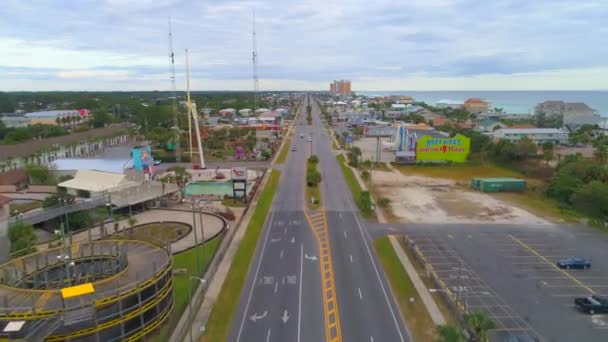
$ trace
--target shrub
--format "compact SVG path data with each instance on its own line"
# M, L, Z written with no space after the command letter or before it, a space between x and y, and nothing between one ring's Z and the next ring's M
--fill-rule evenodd
M369 171L365 170L361 172L361 178L365 181L369 180L370 176L370 175Z
M313 169L309 169L307 172L306 181L307 181L307 185L313 187L317 186L317 184L321 182L321 174L317 171Z
M227 207L224 211L217 213L221 216L227 220L231 221L235 221L236 217L234 213L231 209Z
M385 197L381 197L378 201L378 205L382 208L385 208L389 205L390 201L391 200Z
M312 155L308 158L308 162L313 164L317 164L319 160L317 155Z

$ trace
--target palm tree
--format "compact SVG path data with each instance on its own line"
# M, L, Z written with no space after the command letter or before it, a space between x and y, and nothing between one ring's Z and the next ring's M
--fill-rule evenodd
M163 197L165 193L165 187L167 183L172 183L174 180L172 175L168 174L159 179L162 185L162 193L161 197Z
M173 170L175 174L175 182L177 183L178 187L180 190L180 199L183 199L185 186L188 181L190 177L190 174L186 171L184 167L177 166L173 168Z
M463 335L461 329L455 326L449 325L437 325L437 336L438 334L437 342L460 342L464 340Z
M61 126L62 121L60 117L57 117L55 120L58 126Z
M595 145L594 156L596 160L600 163L605 163L608 157L608 150L605 143L600 142L598 142L593 145Z
M483 311L475 311L466 315L465 319L467 323L475 333L481 342L489 342L488 332L496 327L496 323Z

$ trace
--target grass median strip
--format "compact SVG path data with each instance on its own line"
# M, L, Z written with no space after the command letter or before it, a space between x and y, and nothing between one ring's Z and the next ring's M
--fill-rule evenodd
M374 247L389 281L393 295L400 309L401 315L405 321L414 341L434 341L436 328L426 308L407 273L401 264L387 237L382 237L374 240Z
M227 341L228 335L231 322L237 307L240 294L244 286L248 270L251 262L267 216L277 189L281 173L277 170L273 170L266 186L263 190L261 194L242 241L234 257L228 274L225 280L218 299L214 306L206 326L204 341Z
M290 150L291 143L291 139L289 137L285 137L286 140L283 147L280 152L278 157L277 158L276 162L277 164L281 164L285 163L286 160L289 152Z
M359 209L360 214L365 218L373 218L376 216L371 208L371 197L367 191L363 191L357 180L353 170L347 166L343 155L338 155L336 158L341 168L346 182L353 196L353 198Z

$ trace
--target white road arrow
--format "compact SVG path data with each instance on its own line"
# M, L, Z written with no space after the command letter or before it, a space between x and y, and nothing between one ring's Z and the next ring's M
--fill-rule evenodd
M282 323L287 323L288 319L289 321L289 316L287 310L284 310L283 317L282 315L281 320L284 322Z
M255 314L255 313L249 317L250 320L255 323L258 320L265 318L267 314L267 313L266 309L263 313L264 314L259 315Z
M273 243L281 241L281 238L275 238L277 239L272 238L270 242Z
M305 253L305 258L309 260L317 260L317 257L315 256L309 256L306 254Z
M295 237L292 237L290 242L292 243L290 244L294 244L295 242Z

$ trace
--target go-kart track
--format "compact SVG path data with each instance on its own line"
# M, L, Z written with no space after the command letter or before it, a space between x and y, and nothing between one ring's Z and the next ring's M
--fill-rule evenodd
M138 340L161 324L171 311L173 304L172 260L169 246L159 247L145 242L130 240L102 240L92 242L76 243L66 248L60 247L25 256L0 266L0 338L55 341L69 340L74 341L129 341Z

